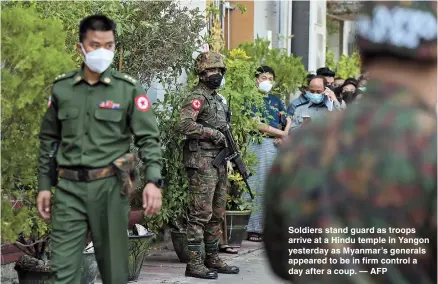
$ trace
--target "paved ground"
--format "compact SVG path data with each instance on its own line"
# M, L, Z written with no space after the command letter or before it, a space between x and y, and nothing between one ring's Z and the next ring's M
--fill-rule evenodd
M268 263L267 263L261 243L245 242L244 241L238 255L220 254L226 259L229 264L240 266L240 273L237 275L228 275L220 274L218 280L207 280L184 277L185 264L180 263L174 251L170 250L163 250L152 253L146 258L144 266L137 284L158 284L162 283L171 284L191 284L212 283L221 284L240 283L263 284L280 284L285 283L272 274Z

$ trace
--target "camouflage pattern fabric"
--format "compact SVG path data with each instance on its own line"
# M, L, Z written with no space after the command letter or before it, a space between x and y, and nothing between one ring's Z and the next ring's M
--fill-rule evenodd
M356 29L358 33L358 47L362 53L382 53L384 52L405 58L409 58L417 60L433 60L435 63L437 56L437 1L363 1L364 6L357 18L356 23Z
M189 195L187 237L189 243L201 243L204 238L204 243L216 243L219 239L221 235L221 225L224 219L227 187L226 188L227 178L226 167L224 166L218 169L214 168L211 164L214 158L212 157L201 157L199 163L200 165L198 169L188 168L188 173L190 190Z
M299 130L281 150L271 170L265 190L265 242L267 254L272 268L279 277L298 283L362 283L383 284L418 283L427 284L436 283L437 181L437 124L436 111L421 103L410 90L390 83L369 81L366 96L379 99L364 100L358 105L353 105L344 113L333 113L330 122L315 121L306 128ZM332 256L339 259L337 264L305 264L298 268L312 268L331 269L332 273L294 275L288 273L293 264L288 264L290 259L320 258L325 256L313 253L296 251L289 255L288 249L316 249L341 249L341 254ZM386 228L386 233L375 234L365 233L351 237L355 244L335 244L331 238L345 235L321 233L289 233L289 228L347 228ZM361 264L352 264L352 255L342 253L344 247L364 249L371 248L389 250L378 254L359 253L353 257L361 260ZM372 245L358 242L358 237L395 237L398 242ZM429 238L429 243L418 245L400 243L399 237L418 238ZM393 260L398 257L411 257L411 264L379 264L382 258ZM389 227L415 229L409 235L390 232ZM356 275L333 275L333 269L353 269ZM408 254L390 255L390 249L417 249ZM288 243L289 238L312 238L312 243ZM379 265L366 264L362 261L363 257L378 259ZM370 274L372 267L388 268L386 273ZM330 243L313 243L316 237L328 238ZM350 264L340 264L339 257L350 260ZM329 250L328 257L337 252ZM415 257L419 264L412 264Z
M185 166L189 168L197 168L202 151L206 152L210 150L221 149L225 147L225 137L218 129L226 123L226 107L215 91L208 88L200 83L185 100L182 105L179 128L180 132L187 137L187 142L185 147L184 160ZM198 141L203 141L204 149L200 149Z
M219 242L217 241L209 243L208 242L205 244L206 256L204 263L207 268L212 269L220 273L227 274L238 274L240 269L236 266L231 266L229 265L219 257L218 250L218 248Z
M225 136L219 131L227 122L227 114L228 110L222 99L215 90L208 88L201 79L199 84L183 102L180 117L179 130L187 139L184 146L184 162L189 180L189 198L187 228L187 233L189 256L189 261L186 268L185 276L207 279L217 279L217 273L226 273L237 274L239 269L233 266L229 266L218 257L218 244L221 234L221 225L224 220L227 188L227 177L226 164L217 168L213 166L213 160L226 146ZM208 68L221 68L223 74L225 70L222 55L210 52L199 55L196 62L196 68L199 75ZM205 261L201 258L200 249L202 240L204 240L206 251L206 257Z
M111 167L107 167L103 168L90 170L86 172L87 174L86 178L90 181L97 180L113 176L116 174L113 168ZM72 170L64 168L60 168L58 172L58 177L63 178L74 181L82 181L82 177L80 172L75 170Z
M203 73L206 69L219 68L223 70L222 74L226 73L226 69L223 58L223 55L213 52L207 52L199 54L195 61L195 69L197 74L199 75Z
M118 169L117 174L121 183L122 191L122 195L131 195L134 189L134 182L136 178L135 173L135 163L136 159L135 155L131 153L127 153L113 162L114 166Z
M200 249L197 245L197 247L191 246L189 244L189 257L190 261L187 263L186 272L186 276L194 276L200 278L212 279L216 279L217 277L217 273L214 273L213 276L208 277L208 275L212 273L211 272L203 263L203 259L201 254Z
M190 188L188 214L188 226L187 230L188 242L194 244L200 244L204 238L204 242L216 242L220 238L221 232L220 226L224 216L226 200L226 185L227 179L226 166L217 169L213 167L212 162L214 158L226 145L220 142L224 135L217 129L226 123L226 107L216 93L200 83L186 99L181 110L179 128L182 134L186 135L187 139L184 151L184 162L188 175Z

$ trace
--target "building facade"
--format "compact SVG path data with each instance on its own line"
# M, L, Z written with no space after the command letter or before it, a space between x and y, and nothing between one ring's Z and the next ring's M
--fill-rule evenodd
M272 48L281 48L297 57L301 57L303 64L308 72L314 72L319 68L325 66L326 46L334 52L336 62L342 54L348 55L352 53L353 26L350 19L337 15L329 15L327 9L329 3L325 0L299 1L291 0L287 1L281 0L270 1L254 0L237 1L233 0L223 2L219 0L184 0L179 3L193 9L198 8L203 12L212 4L219 8L221 24L226 49L234 49L244 42L253 41L258 37L269 40ZM326 24L327 14L339 22L340 27L337 32L328 35ZM164 91L160 84L154 83L148 91L153 101L163 96ZM206 34L211 23L205 17L208 24L206 29L202 32L201 36ZM181 75L180 82L186 82L186 74ZM246 11L242 12L238 7L244 7ZM208 47L202 47L203 51L207 51Z

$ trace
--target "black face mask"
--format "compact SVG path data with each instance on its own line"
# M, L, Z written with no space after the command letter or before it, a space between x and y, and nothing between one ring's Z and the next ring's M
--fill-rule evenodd
M355 99L356 95L354 92L343 92L342 94L342 98L345 102L346 104L350 103Z
M219 73L208 76L208 77L203 80L203 81L207 87L214 90L220 87L222 81L223 75Z
M334 91L335 87L332 85L327 85L326 87L328 88L332 91Z

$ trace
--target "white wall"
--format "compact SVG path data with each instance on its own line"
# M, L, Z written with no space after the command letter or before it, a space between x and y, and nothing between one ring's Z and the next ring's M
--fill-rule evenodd
M291 46L291 41L289 37L291 36L292 24L292 1L279 1L279 16L277 20L278 20L279 30L279 35L278 48L285 49L289 55Z
M270 29L269 24L270 17L269 13L270 9L269 7L271 1L254 1L254 40L258 37L266 39L268 39L268 30Z
M291 34L292 1L279 0L271 1L266 1L254 0L254 40L258 37L269 40L269 31L271 31L271 36L272 48L280 48L285 49L290 53L290 39L287 39Z
M340 33L338 32L335 33L330 35L327 35L328 42L328 46L330 50L334 53L334 60L337 61L339 60L341 52L343 52L343 48L344 44L341 48L339 43Z
M308 72L316 72L317 69L325 65L326 33L326 1L324 0L322 1L310 1L309 38L309 53Z
M342 54L349 55L348 46L354 39L354 22L352 21L345 21L344 24L343 45L342 50Z

